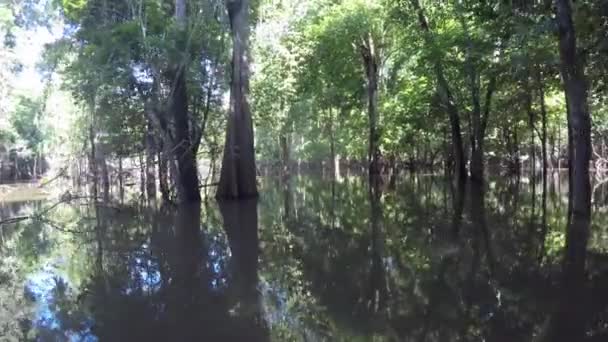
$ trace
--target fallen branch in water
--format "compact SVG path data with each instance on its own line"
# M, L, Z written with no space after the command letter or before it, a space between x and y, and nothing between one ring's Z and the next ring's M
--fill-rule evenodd
M25 216L21 216L10 218L0 221L0 228L4 225L17 223L23 221L31 219L34 220L38 220L42 221L47 220L42 217L61 204L71 202L75 200L82 199L87 199L91 197L85 196L80 196L76 197L72 196L69 192L67 192L61 196L59 201L48 207L36 213L29 215Z

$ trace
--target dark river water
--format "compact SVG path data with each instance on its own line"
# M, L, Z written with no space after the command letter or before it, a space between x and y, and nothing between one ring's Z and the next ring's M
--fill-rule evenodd
M407 175L370 189L365 177L350 176L334 182L311 174L288 178L263 178L258 201L219 204L212 199L201 206L156 210L135 204L91 205L79 200L52 207L56 200L0 203L0 219L45 211L43 218L1 226L0 244L0 341L32 340L37 341L535 341L546 335L555 312L559 312L566 292L560 291L567 208L567 184L551 177L544 197L540 183L533 187L528 178L491 178L482 189L469 186L462 195L441 177ZM594 193L594 222L588 249L588 269L583 291L573 295L582 310L575 310L584 329L584 341L608 341L605 332L608 320L608 228L606 199L608 190L598 187Z

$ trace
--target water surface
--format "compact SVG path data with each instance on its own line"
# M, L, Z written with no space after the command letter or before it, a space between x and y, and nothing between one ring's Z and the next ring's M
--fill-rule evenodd
M527 178L495 178L481 188L468 186L463 194L441 177L407 175L370 188L365 177L351 176L334 181L315 175L263 178L258 201L219 204L211 199L199 206L155 210L137 203L92 205L79 200L59 205L42 218L3 226L0 238L0 336L0 340L75 341L532 341L545 333L562 297L560 264L565 242L567 195L563 179L551 179L544 197L540 183L533 187ZM608 263L605 189L597 188L594 197L594 225L589 247L589 273L581 303L584 307L584 328L588 341L604 341L608 317ZM0 219L44 211L56 202L51 199L1 203Z

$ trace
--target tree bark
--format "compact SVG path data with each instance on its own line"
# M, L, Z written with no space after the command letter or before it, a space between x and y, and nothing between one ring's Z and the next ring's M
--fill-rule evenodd
M233 45L233 50L231 70L232 76L230 98L230 112L228 121L222 168L216 197L220 198L233 199L257 197L256 170L255 159L253 125L249 106L247 98L249 90L249 59L248 52L249 26L248 22L249 0L227 0L226 4L228 11L230 22Z

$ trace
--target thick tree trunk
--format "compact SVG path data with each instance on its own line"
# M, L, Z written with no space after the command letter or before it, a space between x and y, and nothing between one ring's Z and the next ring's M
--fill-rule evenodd
M178 192L178 198L181 203L191 203L200 202L201 198L200 196L198 174L196 156L190 136L190 128L188 114L187 94L184 65L183 65L176 70L173 88L173 93L171 99L171 107L174 119L175 127L175 138L174 155L177 165L177 173L176 177Z
M231 27L233 44L231 89L230 96L230 113L228 122L221 174L216 197L221 198L244 198L257 197L256 173L253 126L250 109L247 98L249 90L249 60L248 53L249 27L248 20L249 0L227 0L227 6Z
M175 129L175 139L173 148L175 159L177 163L177 173L176 177L178 192L178 200L182 203L195 203L201 201L199 186L198 173L196 159L196 153L190 133L190 124L188 114L188 100L186 80L187 58L185 57L174 65L172 71L173 75L172 89L170 101L170 106L174 121ZM186 32L186 0L175 0L176 16L176 20L180 29L185 36ZM186 54L186 46L181 46L180 48L183 54Z
M569 156L569 166L571 170L571 191L572 211L566 239L566 269L573 268L582 275L584 272L585 254L589 231L591 210L590 205L591 197L589 173L589 162L591 155L591 141L590 137L591 123L587 100L587 86L582 61L577 54L575 30L572 18L572 8L569 0L556 0L557 20L559 32L559 40L561 63L561 71L564 84L568 107L568 117L571 145Z

